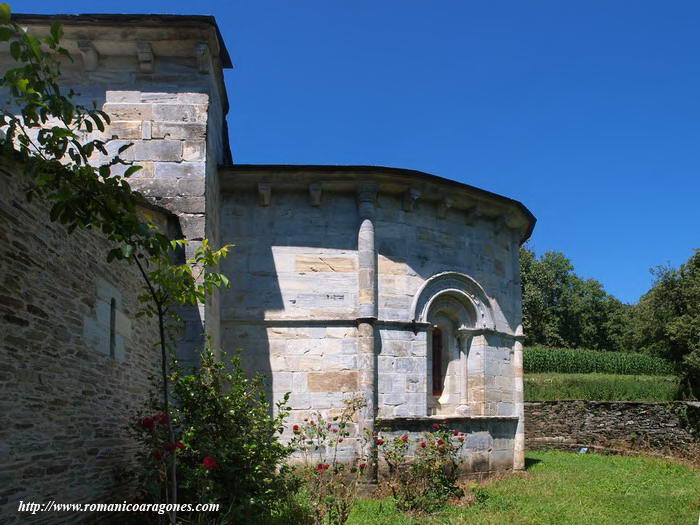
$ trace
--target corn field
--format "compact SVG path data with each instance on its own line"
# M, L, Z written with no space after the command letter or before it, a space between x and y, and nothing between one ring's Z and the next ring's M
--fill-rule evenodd
M645 354L597 351L582 349L559 349L536 347L524 348L524 366L525 372L536 373L552 372L565 373L599 373L625 375L671 375L677 373L671 363L663 359Z

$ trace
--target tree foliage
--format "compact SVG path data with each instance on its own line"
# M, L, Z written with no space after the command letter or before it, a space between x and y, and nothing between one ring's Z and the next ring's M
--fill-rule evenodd
M522 247L520 252L524 326L527 345L541 345L553 347L582 348L605 350L623 350L630 308L604 290L601 283L592 279L584 279L575 274L571 261L563 253L550 251L538 258L528 247Z
M652 287L640 300L634 308L629 330L629 338L632 344L646 352L666 358L677 364L681 370L686 396L700 398L700 249L697 249L689 260L676 269L669 267L659 267L653 270L656 280Z

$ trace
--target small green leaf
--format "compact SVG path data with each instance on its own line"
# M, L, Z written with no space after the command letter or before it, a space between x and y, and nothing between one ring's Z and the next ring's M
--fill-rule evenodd
M5 3L0 3L0 24L9 24L11 20L11 9L9 4Z
M10 45L10 51L11 55L15 60L19 60L19 59L21 55L21 46L19 42L17 41L13 41Z
M41 60L42 56L41 49L41 43L37 37L30 33L25 33L24 38L25 43L26 43L34 55L37 59Z
M12 29L5 27L0 27L0 41L7 41L15 35L15 33Z
M57 21L53 21L51 25L51 34L53 38L56 43L62 38L63 34L63 29L61 24Z

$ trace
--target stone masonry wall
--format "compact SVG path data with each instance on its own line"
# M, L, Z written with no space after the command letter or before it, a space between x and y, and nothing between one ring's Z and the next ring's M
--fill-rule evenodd
M382 195L375 226L378 256L379 315L381 319L408 321L412 319L411 304L426 279L443 272L460 272L473 277L484 289L492 306L496 328L502 332L514 334L521 323L518 244L515 234L507 229L499 230L493 221L477 220L470 224L466 224L463 212L448 210L443 214L438 213L436 205L418 200L409 212L398 197ZM382 344L379 359L379 397L380 417L424 416L427 411L426 351L427 345L425 333L413 334L410 329L394 328L380 331ZM466 363L468 378L467 392L470 415L510 416L515 414L515 370L513 364L513 339L491 335L473 337Z
M290 424L300 423L318 411L331 416L341 408L343 399L361 393L357 320L360 315L358 295L358 198L354 191L323 191L322 198L314 203L307 189L289 188L293 181L269 184L264 174L254 184L242 185L223 195L221 211L222 242L235 244L230 258L223 262L223 270L232 280L233 288L222 293L222 332L225 352L240 349L244 365L250 372L262 372L270 378L270 389L275 400L290 391ZM373 330L377 358L376 394L379 419L421 418L428 429L434 420L428 408L428 345L426 328L411 329L412 302L428 279L447 270L477 276L488 297L499 334L491 333L471 337L465 390L474 409L463 415L485 418L468 423L486 433L497 421L509 421L498 433L498 447L467 447L470 469L483 470L513 468L519 415L517 408L514 334L520 324L517 236L509 229L498 229L493 221L481 220L469 225L459 213L439 217L433 203L416 204L412 211L405 211L399 198L380 195L374 227L377 250L379 315Z
M311 207L308 195L293 192L273 193L269 205L261 205L257 193L241 192L223 195L221 213L221 242L235 244L230 256L222 262L222 271L232 279L232 288L221 293L222 331L223 350L228 353L239 350L246 369L269 376L272 396L276 402L287 392L291 392L289 426L315 416L316 411L334 414L343 407L343 399L359 391L356 309L357 296L356 203L353 195L334 199L334 206Z
M700 403L694 402L651 403L633 402L564 401L525 403L526 433L526 448L531 449L554 447L569 448L575 445L631 449L651 449L660 452L684 452L700 445Z
M151 320L136 317L141 280L136 268L122 263L106 263L105 256L110 246L99 234L78 230L69 235L61 225L49 222L47 207L40 200L27 203L21 190L23 179L5 165L0 171L0 357L0 522L4 524L21 523L67 523L94 522L94 515L17 514L18 501L116 502L114 473L130 465L134 444L125 431L135 410L144 406L150 386L148 376L158 371L159 356L153 345L158 331ZM114 325L114 341L110 341L110 323ZM110 322L112 303L116 312Z

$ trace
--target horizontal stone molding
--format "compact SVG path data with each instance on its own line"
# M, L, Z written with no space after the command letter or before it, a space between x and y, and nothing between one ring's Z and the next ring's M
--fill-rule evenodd
M368 318L350 318L346 319L330 318L326 319L310 318L251 319L241 318L223 318L220 322L225 323L247 325L288 326L356 326L358 322L366 322ZM432 325L427 322L417 322L401 320L381 319L377 319L371 318L373 323L377 326L382 326L402 328L415 333L422 331L427 331ZM489 335L493 335L516 341L524 341L524 336L500 331L492 329L470 329L468 328L459 330L468 333L469 336Z

